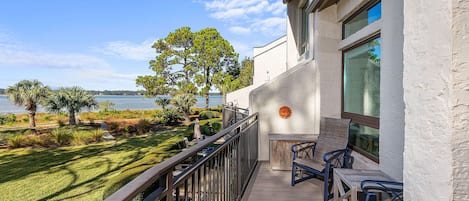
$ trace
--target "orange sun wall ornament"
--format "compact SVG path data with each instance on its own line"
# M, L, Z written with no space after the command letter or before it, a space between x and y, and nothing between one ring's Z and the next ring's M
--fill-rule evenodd
M292 112L290 108L287 106L282 106L281 108L280 106L279 113L280 117L286 119L290 117Z

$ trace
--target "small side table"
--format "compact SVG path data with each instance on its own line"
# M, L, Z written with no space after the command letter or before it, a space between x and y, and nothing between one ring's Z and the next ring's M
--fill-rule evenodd
M334 183L333 185L334 201L344 200L357 201L357 193L362 191L360 184L364 180L378 180L395 181L394 179L379 170L374 170L352 169L346 169L336 168L332 171L334 171ZM349 189L346 193L345 189L343 185L344 183Z

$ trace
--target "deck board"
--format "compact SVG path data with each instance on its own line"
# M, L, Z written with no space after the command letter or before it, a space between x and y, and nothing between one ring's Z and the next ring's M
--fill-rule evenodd
M268 162L259 162L257 169L253 174L250 185L249 184L243 197L243 201L296 201L300 200L317 201L322 201L322 181L315 179L313 179L297 184L293 188L290 184L290 171L272 171Z

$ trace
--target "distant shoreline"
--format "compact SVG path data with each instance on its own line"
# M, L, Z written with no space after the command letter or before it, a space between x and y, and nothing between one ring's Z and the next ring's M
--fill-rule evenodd
M114 107L115 110L147 110L162 109L159 105L155 104L156 97L150 98L146 97L142 95L96 95L96 100L99 102L109 101L115 104ZM12 104L8 99L6 95L0 95L0 114L4 114L9 113L19 114L26 113L23 107L19 107ZM209 107L213 107L222 104L222 96L218 95L210 95L209 100ZM201 96L197 96L197 104L193 107L205 107L205 98ZM41 107L39 107L37 112L47 112ZM100 109L95 109L93 111L97 111Z
M144 91L140 91L122 90L102 90L104 91L98 90L85 90L88 92L94 95L109 95L124 96L128 96L137 95L144 96ZM5 89L1 88L0 89L0 95L6 95L5 93ZM216 92L211 92L213 93L209 93L209 95L223 95L219 92L215 93ZM160 95L163 96L169 96L169 94L165 95ZM53 91L55 91L54 89Z

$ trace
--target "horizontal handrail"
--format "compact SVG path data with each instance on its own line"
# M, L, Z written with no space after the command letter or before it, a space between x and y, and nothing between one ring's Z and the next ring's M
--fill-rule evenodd
M151 186L160 179L166 178L166 188L163 193L166 195L158 195L159 198L166 196L168 196L169 191L173 191L172 187L182 181L183 178L187 178L191 173L191 171L197 170L202 165L211 158L217 154L226 146L241 135L241 130L246 130L242 128L252 125L252 124L257 122L257 113L247 117L212 136L204 140L184 151L162 162L147 170L106 199L106 201L117 201L132 200ZM173 178L172 172L175 166L189 158L195 156L198 152L222 138L230 136L222 145L202 159L187 169L175 178ZM257 129L256 131L256 138L257 136Z

